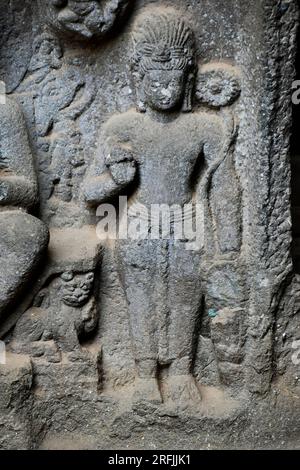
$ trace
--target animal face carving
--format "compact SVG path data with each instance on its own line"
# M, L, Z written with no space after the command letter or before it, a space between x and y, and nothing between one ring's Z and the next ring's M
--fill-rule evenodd
M145 100L152 108L159 111L172 110L180 106L182 103L185 84L185 75L184 71L171 70L169 71L151 71L146 74L143 81Z
M67 305L73 307L81 307L86 304L90 297L92 291L94 280L94 273L92 272L87 273L83 274L76 274L72 272L66 272L61 275L61 279L60 294L63 302Z

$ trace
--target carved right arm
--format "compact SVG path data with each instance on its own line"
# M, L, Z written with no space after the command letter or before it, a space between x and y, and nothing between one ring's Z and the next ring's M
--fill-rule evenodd
M132 155L128 150L119 146L111 149L111 151L105 160L107 170L98 175L96 170L93 175L86 180L84 187L85 200L91 205L97 205L103 203L122 192L128 185L134 181L136 173L136 163Z

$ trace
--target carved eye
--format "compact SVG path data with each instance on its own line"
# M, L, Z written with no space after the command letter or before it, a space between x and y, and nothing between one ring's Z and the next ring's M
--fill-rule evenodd
M58 95L58 91L57 90L53 88L54 89L50 89L48 92L48 95L51 96L56 96Z

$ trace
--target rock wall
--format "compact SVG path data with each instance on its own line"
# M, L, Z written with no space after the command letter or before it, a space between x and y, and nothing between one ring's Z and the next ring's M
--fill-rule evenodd
M289 151L292 119L291 87L295 74L296 37L299 14L296 0L226 0L189 0L33 0L0 0L0 78L2 82L0 105L0 337L7 353L0 365L0 448L160 448L293 447L298 437L299 379L299 280L292 263L291 176Z

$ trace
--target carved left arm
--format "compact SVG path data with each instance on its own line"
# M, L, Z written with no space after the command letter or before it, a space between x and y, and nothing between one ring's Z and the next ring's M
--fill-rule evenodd
M239 252L241 245L241 192L240 183L235 169L234 158L234 143L237 130L231 113L222 112L223 122L222 124L223 132L216 132L214 138L204 146L204 151L206 159L208 163L208 169L204 186L205 194L202 195L208 202L210 212L214 230L217 240L219 250L221 254L227 254Z

